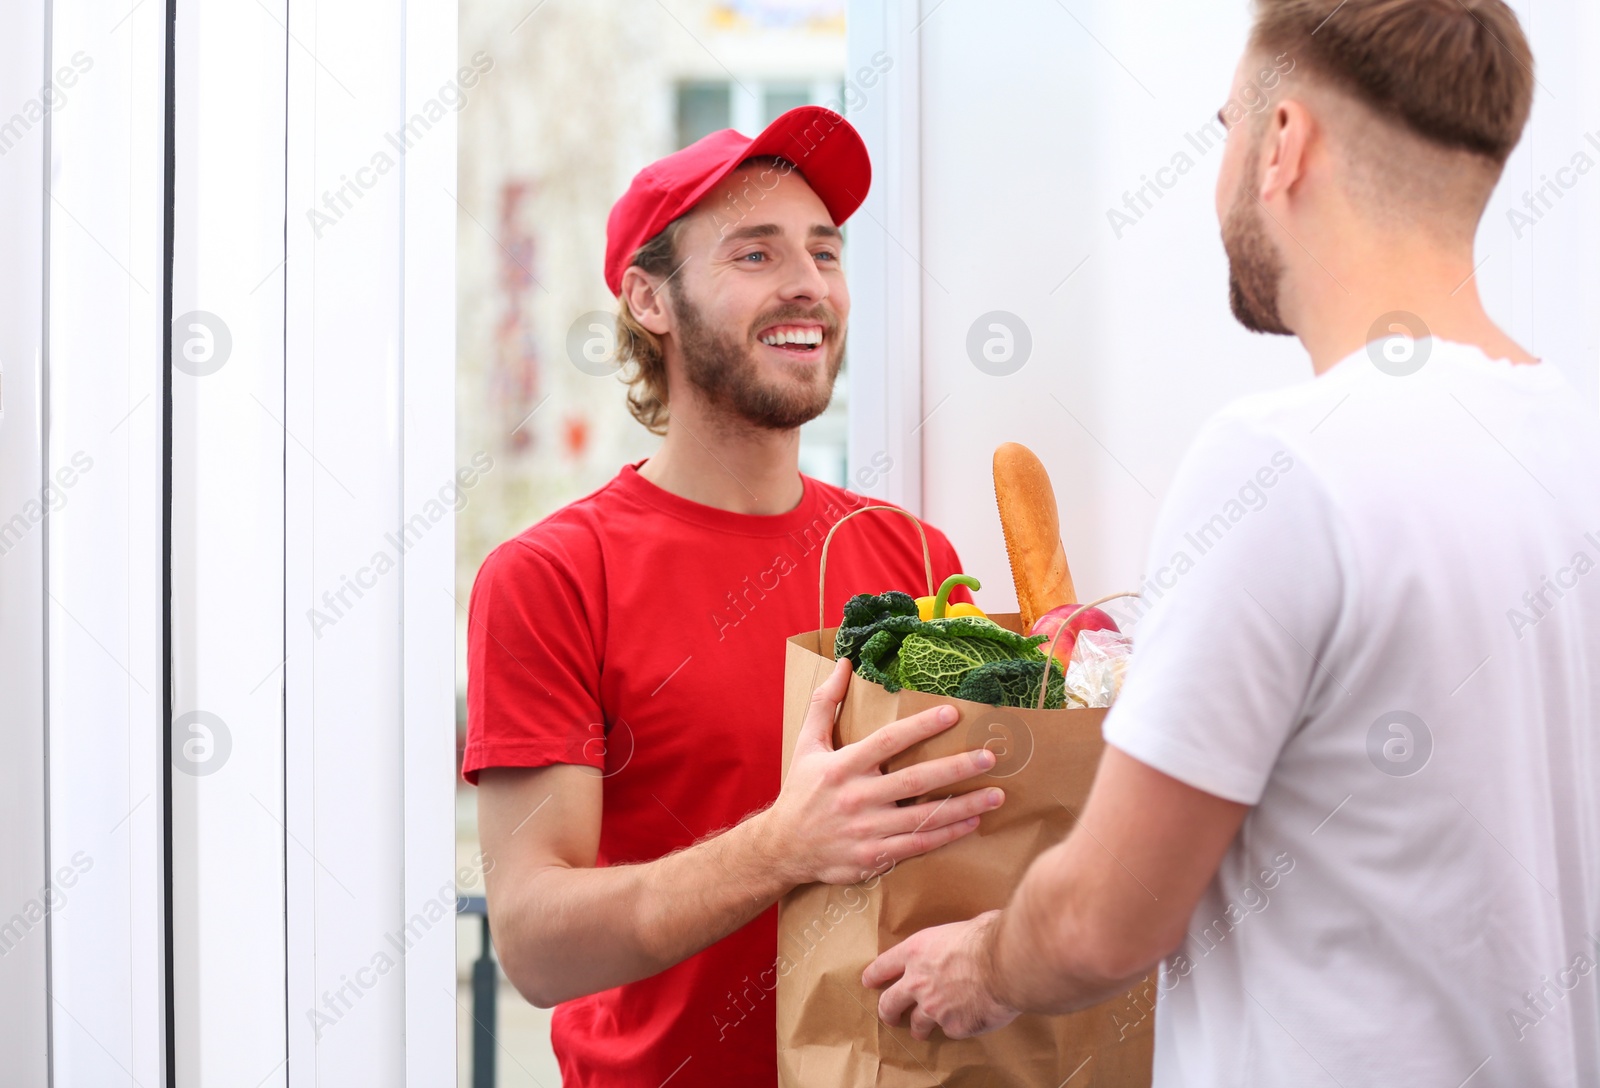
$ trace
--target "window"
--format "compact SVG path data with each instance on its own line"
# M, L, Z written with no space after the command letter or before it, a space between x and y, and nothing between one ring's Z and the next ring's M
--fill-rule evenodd
M681 149L711 133L731 126L731 83L690 82L679 84L677 92L677 146Z

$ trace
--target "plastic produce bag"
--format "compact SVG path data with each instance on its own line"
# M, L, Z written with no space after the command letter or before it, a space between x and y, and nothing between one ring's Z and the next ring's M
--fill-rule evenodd
M1066 673L1065 687L1069 697L1090 708L1108 708L1119 693L1132 649L1132 639L1127 635L1113 630L1084 630L1078 634Z

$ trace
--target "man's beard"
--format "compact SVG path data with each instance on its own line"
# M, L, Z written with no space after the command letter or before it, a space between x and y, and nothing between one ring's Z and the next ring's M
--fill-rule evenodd
M1293 335L1279 314L1278 295L1283 272L1282 259L1268 237L1264 223L1265 212L1251 196L1250 188L1256 175L1256 154L1252 152L1250 166L1246 171L1222 227L1222 239L1229 262L1229 296L1232 313L1241 324L1250 331L1270 334Z
M785 308L763 316L746 337L712 327L695 304L673 288L670 301L679 326L677 335L686 379L729 421L762 429L783 430L796 428L820 415L830 403L834 383L843 362L843 340L836 317L826 309ZM775 324L819 322L825 330L824 359L796 359L796 365L807 369L813 378L801 388L780 370L768 378L765 364L757 358L754 334Z

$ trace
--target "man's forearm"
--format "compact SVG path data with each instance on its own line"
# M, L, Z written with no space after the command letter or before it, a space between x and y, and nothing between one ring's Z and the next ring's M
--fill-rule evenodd
M1135 966L1114 935L1093 916L1094 891L1073 878L1072 853L1082 846L1069 840L1051 849L1032 867L990 933L984 947L985 973L995 998L1008 1007L1026 1012L1057 1014L1075 1011L1115 995L1146 972L1149 964Z
M784 871L770 845L763 813L683 850L647 863L590 868L546 868L520 890L507 933L496 939L510 976L529 999L542 1007L652 976L683 960L747 924L794 886L796 877Z

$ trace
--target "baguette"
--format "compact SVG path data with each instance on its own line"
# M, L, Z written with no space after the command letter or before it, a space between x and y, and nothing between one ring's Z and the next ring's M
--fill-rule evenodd
M1011 566L1023 629L1030 630L1037 618L1053 608L1077 600L1060 534L1056 501L1047 471L1034 453L1018 443L1005 443L996 449L993 460L994 485L1001 524Z

